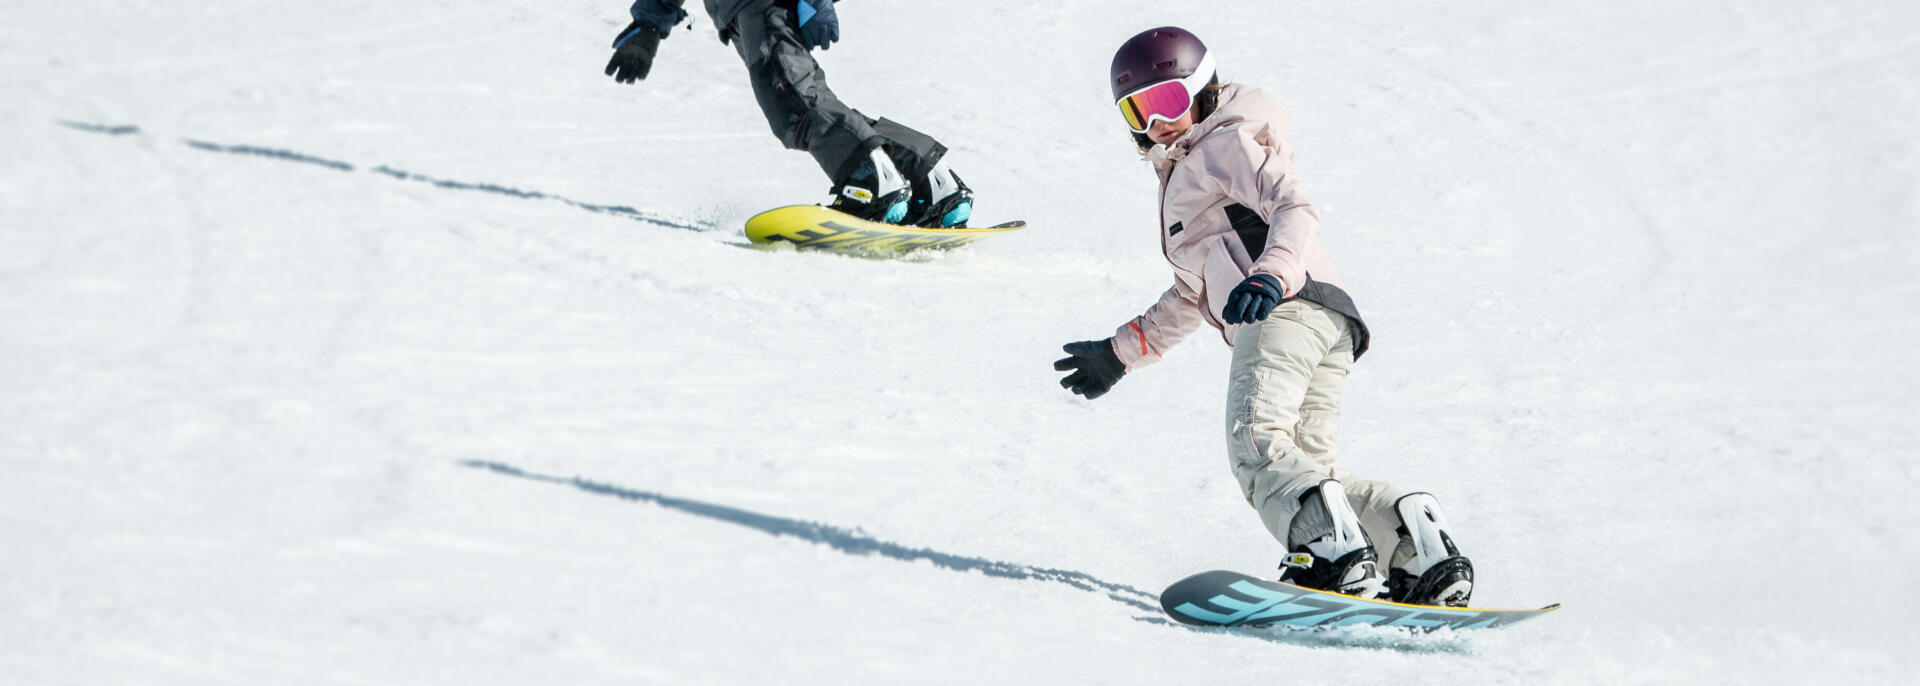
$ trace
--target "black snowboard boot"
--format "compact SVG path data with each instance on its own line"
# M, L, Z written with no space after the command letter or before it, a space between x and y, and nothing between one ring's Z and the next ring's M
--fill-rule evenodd
M869 221L899 224L907 217L912 192L911 187L882 148L876 148L831 189L832 201L829 207Z
M1395 508L1403 522L1398 529L1399 541L1392 556L1389 584L1391 601L1413 604L1463 607L1468 604L1473 588L1473 568L1467 557L1461 555L1449 533L1436 499L1429 493L1412 493L1395 502Z
M906 224L930 228L965 228L970 217L973 195L969 187L955 174L951 171L943 160L935 165L925 177L913 179L911 207Z
M1325 480L1301 497L1301 508L1290 521L1287 544L1290 552L1283 563L1281 580L1296 585L1365 598L1377 598L1386 590L1385 577L1379 570L1377 554L1348 500L1343 486L1336 480Z

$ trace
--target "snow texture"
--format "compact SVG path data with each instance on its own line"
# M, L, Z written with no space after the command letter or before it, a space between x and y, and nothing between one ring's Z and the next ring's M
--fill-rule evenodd
M1920 42L1920 4L1897 1L1094 2L964 3L870 0L842 8L843 41L819 57L846 101L937 135L978 195L980 220L1028 219L1032 228L950 253L883 260L749 248L739 227L756 210L822 199L827 185L807 155L782 150L759 114L741 66L704 17L666 41L649 80L622 87L599 73L626 13L617 0L73 2L11 3L0 16L0 571L0 684L68 684L1911 683L1920 545ZM1512 630L1432 637L1191 630L1164 620L1153 594L1200 569L1272 570L1280 557L1223 463L1222 410L1228 349L1206 331L1093 403L1066 394L1049 366L1064 342L1105 336L1171 283L1155 239L1153 180L1107 100L1107 58L1134 31L1183 25L1209 41L1227 78L1268 88L1293 108L1298 159L1330 245L1377 337L1350 380L1341 438L1349 469L1438 495L1479 573L1478 606L1566 606Z

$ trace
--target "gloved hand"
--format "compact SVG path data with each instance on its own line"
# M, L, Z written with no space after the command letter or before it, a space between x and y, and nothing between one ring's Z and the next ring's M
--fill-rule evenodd
M1256 322L1265 319L1282 299L1284 288L1279 280L1267 274L1252 274L1244 280L1231 291L1222 312L1222 320L1228 324L1240 324Z
M809 49L817 49L826 50L830 44L838 40L839 36L837 17L834 6L834 0L796 0L795 25L798 30L803 45Z
M1088 399L1095 399L1105 394L1127 371L1113 350L1110 340L1083 341L1066 344L1063 348L1070 356L1056 361L1053 368L1057 371L1076 370L1061 381L1062 387Z
M635 20L613 42L614 53L604 72L620 83L630 83L647 78L660 41L666 34L651 26Z

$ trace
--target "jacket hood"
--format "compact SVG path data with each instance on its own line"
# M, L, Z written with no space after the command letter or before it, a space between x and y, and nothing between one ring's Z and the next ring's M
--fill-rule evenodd
M1173 142L1149 149L1148 158L1162 171L1185 158L1195 145L1216 131L1229 130L1253 123L1266 125L1274 129L1273 133L1282 138L1290 137L1289 114L1279 100L1260 88L1234 83L1222 85L1215 111L1204 120L1197 123Z

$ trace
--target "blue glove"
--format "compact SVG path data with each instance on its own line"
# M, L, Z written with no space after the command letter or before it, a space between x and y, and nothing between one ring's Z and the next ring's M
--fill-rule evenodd
M1243 324L1264 320L1281 301L1284 290L1279 280L1267 274L1252 274L1244 280L1231 291L1222 312L1222 320L1228 324Z
M795 26L798 30L802 44L809 49L817 49L826 50L830 44L838 40L839 32L837 17L834 7L834 0L796 0Z

